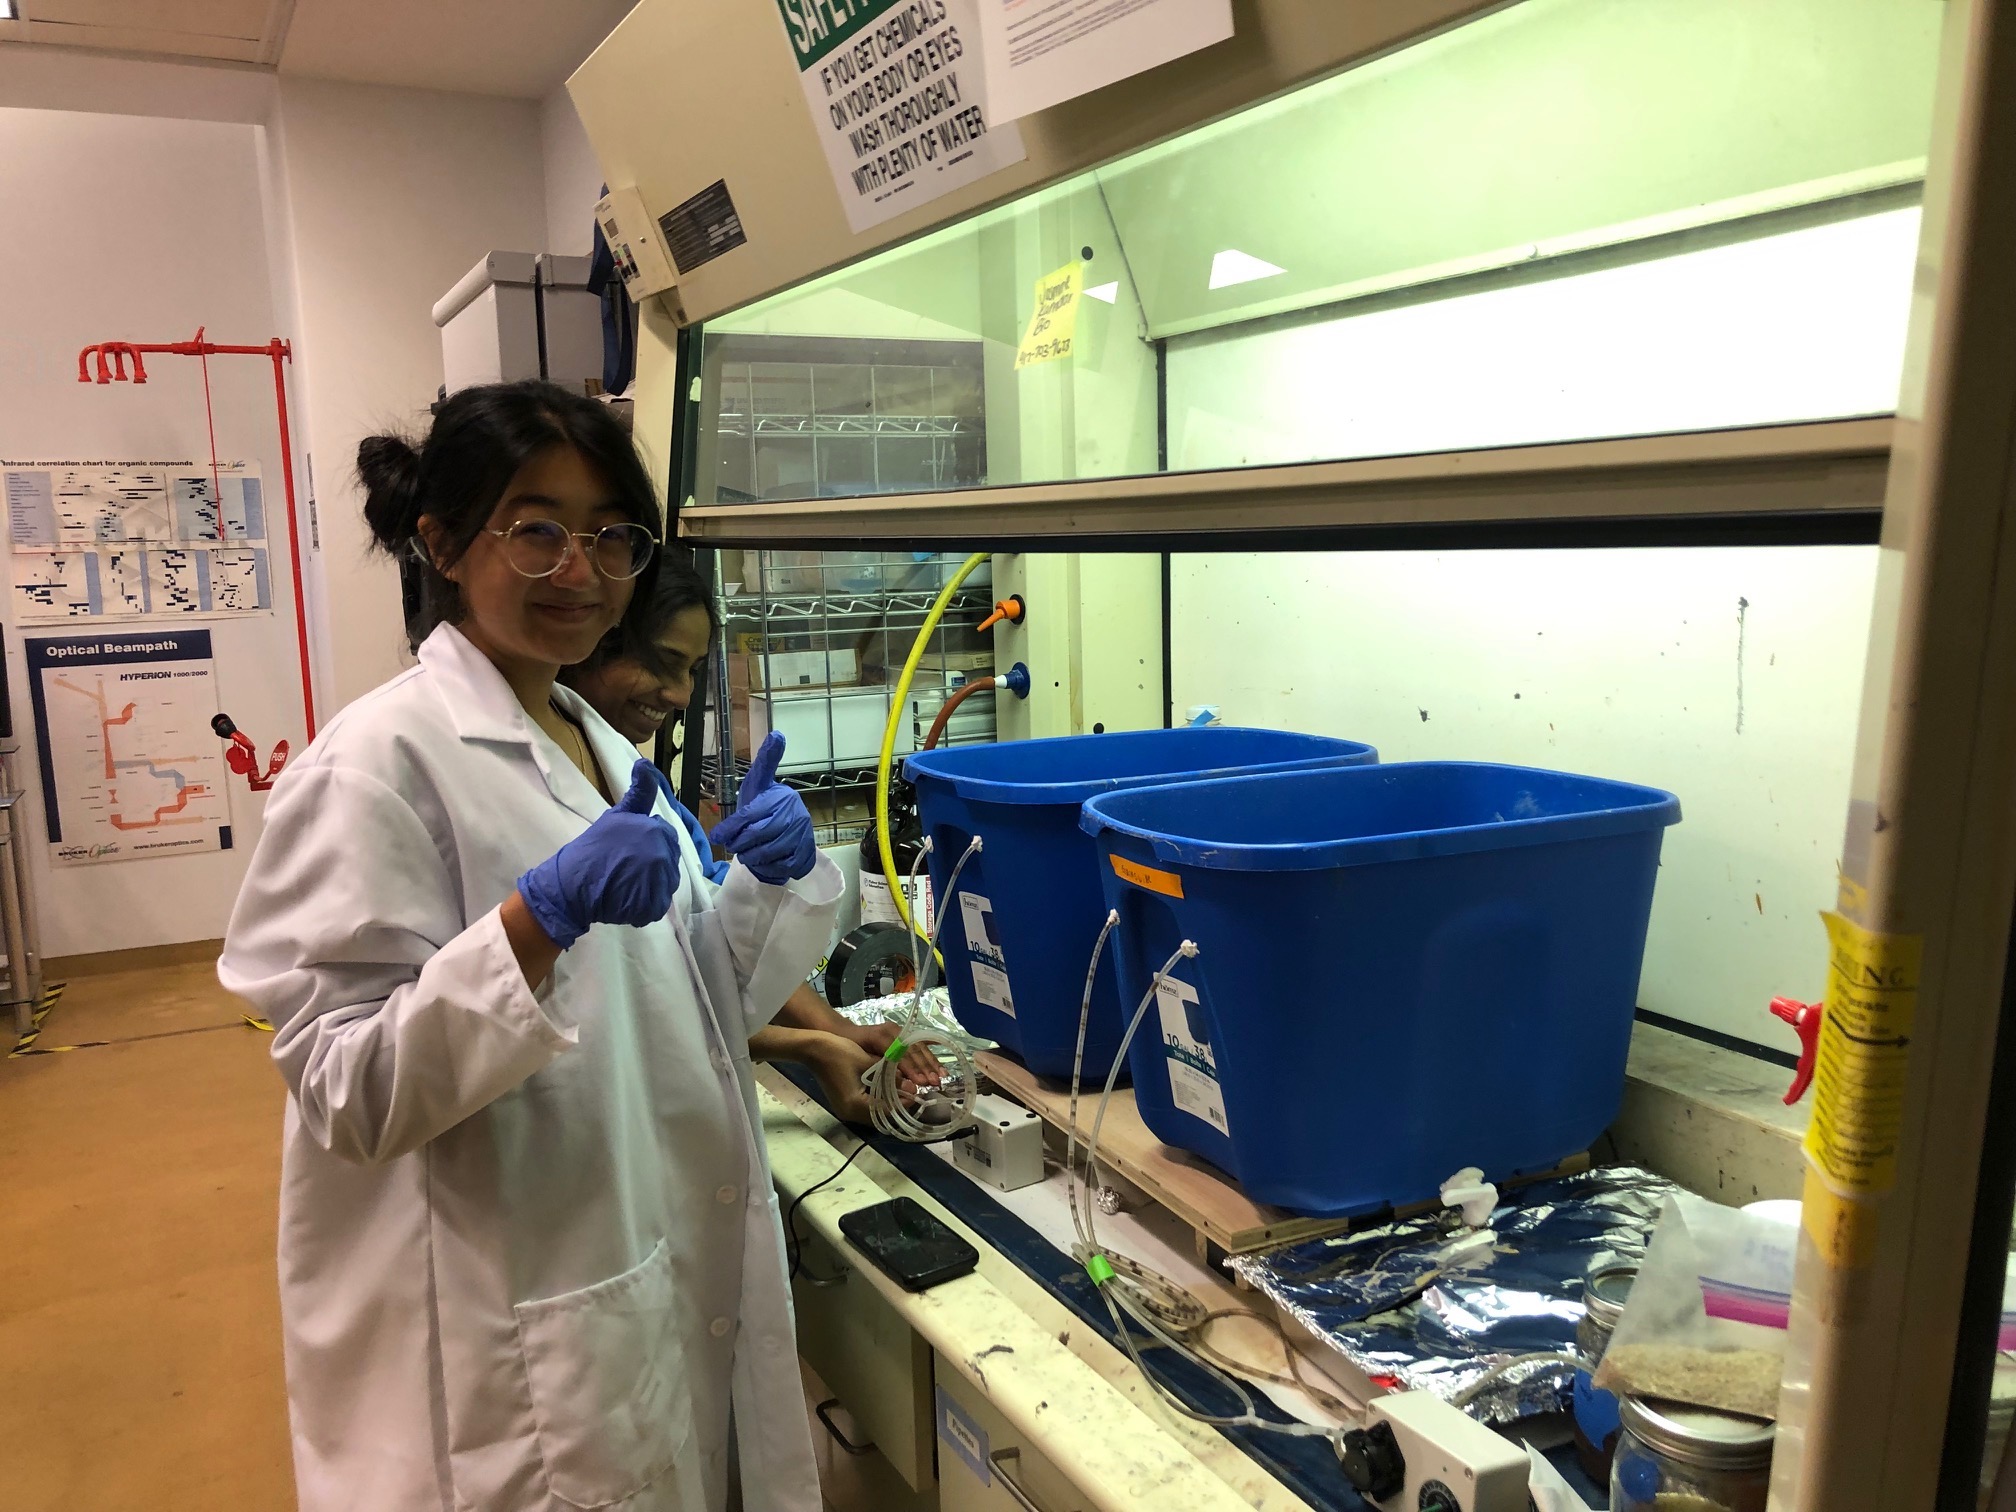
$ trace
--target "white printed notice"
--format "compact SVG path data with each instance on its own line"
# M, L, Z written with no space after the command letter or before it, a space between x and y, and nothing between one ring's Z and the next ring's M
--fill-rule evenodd
M976 0L777 0L813 120L852 230L858 233L1025 158L1019 131L1012 124L996 128L980 56Z
M185 459L171 462L0 461L0 495L5 499L12 556L11 596L18 622L257 613L271 608L266 508L258 468L243 462L213 464Z
M961 891L959 898L975 997L980 1004L1014 1018L1015 1010L996 920L990 900L968 891Z
M204 628L160 632L27 638L24 643L34 713L52 862L63 866L231 848L223 744L210 724L218 710L210 632Z
M1234 31L1231 0L977 0L989 100L996 120L1005 124L1232 37Z
M1167 976L1156 979L1156 997L1172 1097L1177 1108L1210 1124L1222 1134L1230 1134L1212 1044L1198 1014L1198 997L1194 987Z

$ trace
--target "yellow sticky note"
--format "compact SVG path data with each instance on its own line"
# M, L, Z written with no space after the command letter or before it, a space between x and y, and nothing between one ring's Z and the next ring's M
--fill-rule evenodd
M1910 1041L1922 956L1922 936L1874 933L1835 913L1825 913L1830 953L1825 1013L1816 1057L1814 1109L1804 1147L1813 1168L1830 1189L1846 1199L1886 1193L1894 1185L1896 1149L1902 1122Z
M1016 370L1038 363L1068 359L1073 353L1076 320L1082 287L1082 263L1075 261L1035 281L1032 314L1014 360Z

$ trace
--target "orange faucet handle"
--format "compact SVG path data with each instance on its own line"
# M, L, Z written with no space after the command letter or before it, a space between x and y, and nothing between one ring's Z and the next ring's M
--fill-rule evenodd
M1026 603L1020 594L1016 594L997 603L993 612L983 620L978 628L983 633L1002 623L1020 624L1025 621L1027 613Z

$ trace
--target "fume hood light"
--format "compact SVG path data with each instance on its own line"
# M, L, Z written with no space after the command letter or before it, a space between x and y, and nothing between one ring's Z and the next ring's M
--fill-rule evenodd
M1109 304L1116 304L1120 284L1115 280L1085 289L1084 293L1086 297L1100 300ZM7 0L0 0L0 4L4 4Z
M1247 253L1234 249L1226 249L1214 254L1208 286L1213 290L1276 276L1285 272L1283 268Z

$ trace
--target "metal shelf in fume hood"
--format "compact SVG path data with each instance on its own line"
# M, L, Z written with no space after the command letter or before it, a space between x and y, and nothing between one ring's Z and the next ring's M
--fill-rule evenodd
M919 624L936 600L937 590L890 592L868 589L835 594L771 596L743 593L722 600L727 618L741 620L808 619L893 621L900 616L915 616ZM947 615L992 609L992 602L983 594L962 590L947 605Z

